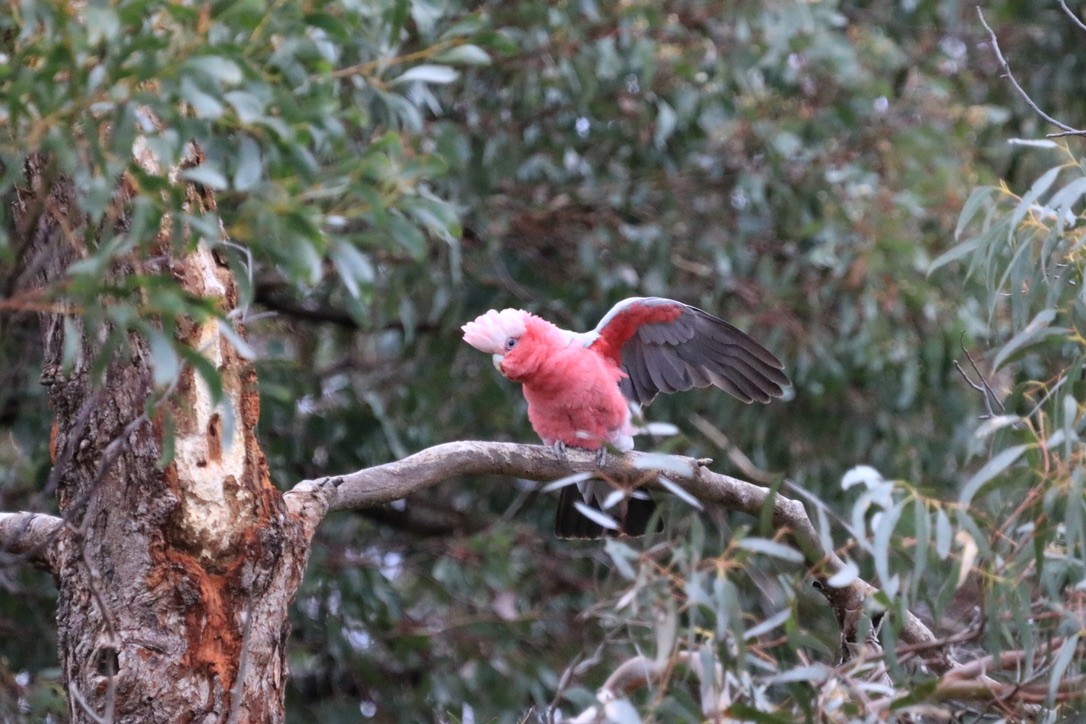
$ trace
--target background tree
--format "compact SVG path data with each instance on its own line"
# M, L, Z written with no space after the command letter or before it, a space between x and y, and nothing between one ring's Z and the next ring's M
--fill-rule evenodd
M588 328L617 298L665 293L722 313L785 357L797 391L790 403L750 410L720 396L690 394L656 402L651 417L676 422L683 434L643 445L717 461L758 482L790 481L827 501L809 508L821 535L884 590L882 636L893 684L926 704L980 696L976 711L1057 702L1061 680L1080 670L1075 586L1083 579L1076 395L1082 154L1073 139L1056 151L1004 144L1008 136L1039 137L1046 129L1008 90L974 13L944 2L872 7L836 3L488 4L393 3L183 6L137 2L83 8L27 2L0 20L4 196L0 264L3 280L0 510L53 511L65 455L82 435L47 445L51 414L40 381L67 380L82 363L98 381L146 359L147 419L162 420L154 460L182 462L187 397L204 381L226 438L251 429L229 379L252 355L259 381L261 439L271 482L280 485L383 463L437 443L461 439L532 440L517 393L458 341L457 325L489 307L527 306L570 327ZM701 720L707 700L771 720L819 710L878 715L895 699L848 668L832 671L840 629L794 552L754 517L669 503L667 535L648 541L579 546L550 539L551 504L534 483L468 474L394 504L331 516L317 533L287 639L290 712L327 719L460 717L515 721L554 702L573 713L597 703L594 691L639 650L664 666L632 695L638 710L665 720ZM16 555L2 571L0 671L7 717L64 712L54 642L55 586ZM995 4L987 14L1012 62L1023 87L1052 115L1078 123L1084 63L1077 29L1058 4ZM928 612L965 662L1006 649L1024 687L1005 705L976 689L978 663L940 679L898 646L905 611ZM188 259L200 240L234 273L237 297L214 303L167 259ZM28 218L75 220L62 231L79 260L38 255ZM992 388L1016 419L994 410L953 368L964 336ZM205 364L193 331L221 323L224 355L240 354L234 373ZM70 341L93 329L90 345L43 346L40 312ZM879 469L849 477L865 484L841 491L842 474L859 462ZM44 282L36 258L64 261ZM78 542L70 565L93 579ZM74 400L57 421L83 426ZM104 453L117 434L95 421ZM107 413L89 385L87 412ZM110 656L79 664L111 670ZM1005 177L1003 190L969 192Z

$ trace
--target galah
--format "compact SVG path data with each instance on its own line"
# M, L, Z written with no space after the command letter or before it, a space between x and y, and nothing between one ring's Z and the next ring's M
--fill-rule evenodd
M518 309L491 310L463 326L464 342L492 356L494 365L504 377L522 384L530 423L545 444L554 446L563 456L566 446L604 453L608 444L622 453L633 449L632 406L649 404L659 392L669 393L714 385L746 403L781 397L790 383L779 360L754 339L727 322L693 306L665 298L636 296L617 303L591 332L577 333L565 330L533 314ZM578 483L579 496L568 485L562 489L554 532L561 537L600 537L604 528L576 510L579 501L597 510L612 491L606 484L591 480ZM655 506L642 492L622 502L617 534L642 535Z

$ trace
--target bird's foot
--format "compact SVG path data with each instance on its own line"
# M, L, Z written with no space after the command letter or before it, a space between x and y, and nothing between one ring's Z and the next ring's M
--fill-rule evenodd
M595 462L598 468L603 468L606 464L608 455L607 450L605 446L601 446L601 447L597 449L595 456Z
M562 463L568 464L567 445L559 440L554 442L552 446L557 456Z

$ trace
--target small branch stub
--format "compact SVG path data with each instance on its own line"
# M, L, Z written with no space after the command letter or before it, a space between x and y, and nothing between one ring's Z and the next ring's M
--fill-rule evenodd
M64 525L63 520L54 516L28 512L7 513L0 511L0 551L11 554L25 556L33 565L55 573L55 553L53 546L58 534Z

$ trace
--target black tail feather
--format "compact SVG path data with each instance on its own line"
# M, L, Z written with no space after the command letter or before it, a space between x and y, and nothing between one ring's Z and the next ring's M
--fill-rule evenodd
M597 539L607 536L642 536L646 533L649 522L655 511L657 505L650 499L630 497L605 513L619 522L619 530L606 529L584 515L576 508L575 503L581 503L600 511L598 503L594 500L586 501L576 485L569 485L561 488L555 523L555 535L560 538L573 539ZM657 530L663 529L658 521Z

